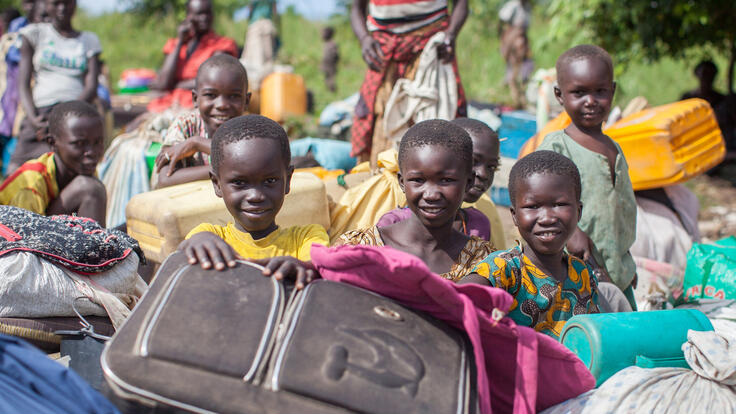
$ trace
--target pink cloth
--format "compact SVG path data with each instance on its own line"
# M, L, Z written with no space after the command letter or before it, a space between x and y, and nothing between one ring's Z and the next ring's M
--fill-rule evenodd
M465 234L469 236L475 236L490 242L491 232L491 227L489 219L480 211L472 207L462 209L465 213L467 218L466 223L466 230ZM408 219L412 213L408 207L397 208L386 213L381 217L377 223L377 227L384 227Z
M513 299L508 293L499 289L477 285L457 285L432 273L420 259L389 247L379 248L367 246L341 246L330 248L313 244L311 251L311 260L325 279L347 283L381 294L414 309L425 312L467 333L472 344L476 362L478 398L482 414L497 412L533 413L582 394L595 386L595 379L579 358L566 348L548 336L539 334L530 328L518 326L508 317L499 318L499 311L507 313ZM493 322L494 310L499 321Z

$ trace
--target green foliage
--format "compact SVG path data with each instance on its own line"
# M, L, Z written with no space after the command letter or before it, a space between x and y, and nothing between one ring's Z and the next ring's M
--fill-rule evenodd
M584 0L572 2L568 0L552 0L546 12L550 19L549 31L544 41L546 45L566 38L575 43L592 42L602 46L615 56L618 63L625 63L641 61L654 62L666 57L681 58L701 58L715 54L733 54L736 35L736 25L733 20L736 15L736 2L719 0L632 0L625 2L610 0Z

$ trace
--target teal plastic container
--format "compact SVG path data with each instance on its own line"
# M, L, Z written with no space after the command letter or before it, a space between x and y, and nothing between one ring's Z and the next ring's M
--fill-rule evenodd
M579 315L572 318L566 323L560 337L560 342L578 356L586 365L596 379L598 387L618 371L634 365L645 368L664 367L688 367L681 347L687 340L687 330L704 331L712 331L713 327L706 315L699 310L691 309Z

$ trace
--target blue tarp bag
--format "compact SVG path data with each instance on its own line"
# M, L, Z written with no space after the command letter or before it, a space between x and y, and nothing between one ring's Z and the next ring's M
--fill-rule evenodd
M5 335L0 335L0 412L5 414L50 413L64 413L119 414L117 408L72 371L53 361L40 351L23 340Z

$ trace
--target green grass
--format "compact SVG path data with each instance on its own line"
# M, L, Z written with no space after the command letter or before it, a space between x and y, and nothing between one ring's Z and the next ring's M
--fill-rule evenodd
M334 94L326 89L319 67L323 46L319 34L325 23L307 21L299 16L288 13L282 17L282 46L279 57L280 61L294 66L296 72L304 77L308 88L313 92L317 114L329 102L346 97L360 89L365 70L358 44L345 17L335 18L329 22L336 28L336 40L339 45L341 58L337 79L338 91ZM132 15L118 13L92 17L80 13L74 21L78 28L95 32L99 36L103 46L103 58L109 67L113 86L124 69L139 67L158 68L163 60L162 48L167 38L175 35L177 23L172 16L145 22ZM468 97L475 100L507 104L510 100L507 89L503 82L505 64L500 55L495 21L490 22L470 16L457 41L458 59L461 76ZM666 58L656 63L634 62L624 68L617 67L617 88L616 104L624 106L633 96L644 95L653 106L678 100L681 93L697 86L691 70L695 63ZM538 40L545 36L547 26L542 17L536 17L530 33L536 68L552 67L558 55L572 45L564 42L542 47ZM215 22L216 32L233 38L242 45L246 30L246 22L234 22L226 16L219 16ZM723 57L717 56L715 60L724 74L726 65ZM722 90L726 88L722 75L716 85Z

